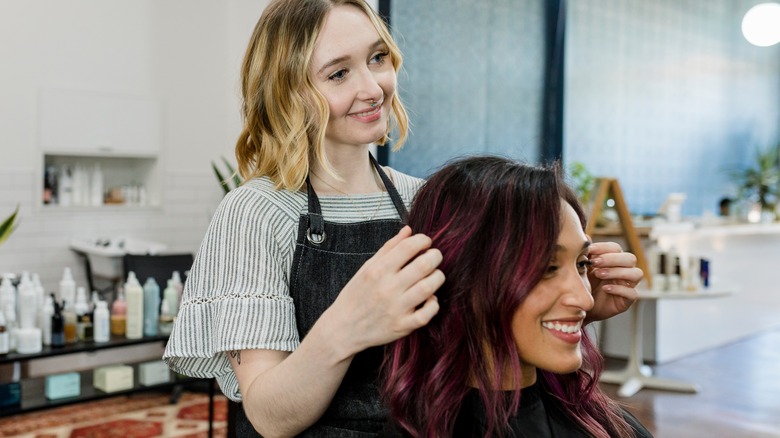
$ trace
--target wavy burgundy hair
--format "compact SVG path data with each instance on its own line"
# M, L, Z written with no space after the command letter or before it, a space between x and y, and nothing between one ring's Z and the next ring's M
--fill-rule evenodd
M560 165L532 166L499 157L472 157L451 162L433 175L419 191L413 203L408 222L414 232L429 235L444 257L440 267L447 279L436 293L441 310L428 325L389 345L385 351L383 395L393 418L412 437L450 437L464 398L472 385L478 387L488 420L487 436L504 433L509 417L518 409L521 393L518 389L508 398L491 382L522 381L521 362L513 336L512 319L520 304L542 277L553 255L562 222L560 199L574 207L584 229L585 215L573 192L564 182ZM603 394L597 384L604 360L583 329L582 347L583 367L575 372L563 375L537 370L542 390L550 394L561 410L594 437L632 436L631 430L614 402Z

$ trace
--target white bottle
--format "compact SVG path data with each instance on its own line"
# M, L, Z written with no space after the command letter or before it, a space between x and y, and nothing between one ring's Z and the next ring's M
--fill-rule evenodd
M40 277L38 273L32 273L32 281L36 294L36 299L37 301L36 308L40 309L44 306L46 297L45 290L40 280Z
M24 329L31 329L36 327L37 301L37 297L34 285L33 285L28 273L24 272L18 288L18 304L19 328Z
M167 282L167 286L163 293L163 301L167 300L168 305L169 309L169 313L173 316L177 315L178 311L179 301L179 294L178 290L175 285L173 279L169 279Z
M667 279L667 290L670 291L678 292L682 289L681 284L681 265L680 254L673 248L671 248L667 255L667 267L666 271Z
M17 290L11 281L10 277L3 277L2 282L0 282L0 311L4 310L8 305L12 306L15 310L17 300L16 298Z
M57 196L59 205L65 207L71 206L73 202L73 177L71 169L69 166L64 166L62 170L58 188L58 192Z
M16 319L16 313L14 308L10 304L6 304L3 310L5 316L6 324L6 330L8 333L8 338L9 352L13 352L16 351L16 332L18 327Z
M103 190L104 185L103 178L103 174L99 163L94 166L91 177L90 192L90 204L93 206L99 206L103 205Z
M10 334L5 322L4 312L0 308L0 354L6 354L10 352Z
M43 305L39 312L39 321L38 325L42 332L42 340L44 346L51 346L51 323L54 312L53 300L52 300L51 296L47 296Z
M94 313L94 341L97 343L101 343L108 342L110 338L110 316L106 301L98 301Z
M68 266L64 268L63 277L59 284L59 294L58 298L60 302L65 301L66 306L71 305L72 306L75 302L76 288L76 284L73 278L71 270Z
M127 312L126 315L126 337L129 339L139 339L143 337L144 300L144 292L142 287L138 281L134 272L130 271L128 274L128 278L124 288L125 294Z
M181 301L183 290L183 284L179 271L173 271L171 280L173 280L175 286L178 292L178 303L182 302ZM174 312L175 315L178 312ZM177 308L178 310L178 306L177 304Z

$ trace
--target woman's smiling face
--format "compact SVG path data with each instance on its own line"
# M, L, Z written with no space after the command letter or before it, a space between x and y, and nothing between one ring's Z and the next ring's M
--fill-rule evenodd
M561 201L562 217L562 228L555 246L555 254L548 266L544 276L520 305L512 320L513 333L523 368L524 387L535 381L536 368L561 374L573 372L582 365L581 338L581 327L587 311L591 309L594 303L587 275L589 264L587 253L590 242L585 235L576 212L568 203Z
M315 44L311 65L311 76L315 86L328 102L330 113L326 134L326 147L341 145L366 145L382 138L387 128L390 103L395 92L397 77L386 45L368 17L364 12L353 6L335 6L328 14Z

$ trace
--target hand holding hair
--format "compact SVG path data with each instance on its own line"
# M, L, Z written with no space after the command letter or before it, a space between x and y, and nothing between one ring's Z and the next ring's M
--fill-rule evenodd
M434 292L445 282L444 274L437 268L442 259L441 252L431 247L431 238L421 234L412 235L411 229L407 225L395 236L383 245L376 254L365 263L344 288L327 313L338 312L338 318L345 327L340 333L345 334L349 350L355 353L369 347L382 345L402 337L427 324L440 309Z

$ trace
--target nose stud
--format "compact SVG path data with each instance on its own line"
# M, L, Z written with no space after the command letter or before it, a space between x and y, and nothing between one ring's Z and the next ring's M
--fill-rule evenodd
M373 100L369 102L369 104L371 108L375 108L378 104L379 103L375 100Z

